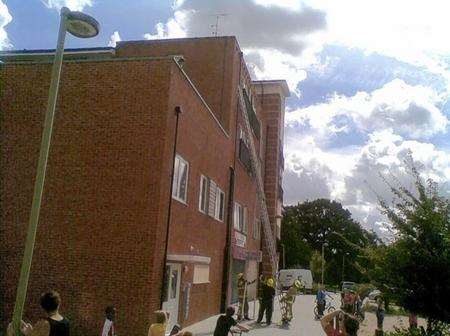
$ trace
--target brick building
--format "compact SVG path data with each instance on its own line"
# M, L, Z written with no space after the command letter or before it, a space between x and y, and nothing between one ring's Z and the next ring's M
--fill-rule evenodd
M236 273L245 272L250 280L267 269L265 248L260 221L255 179L250 166L249 140L244 129L243 113L247 113L252 127L252 134L260 161L273 233L279 238L282 200L283 138L284 102L289 92L285 81L252 81L235 37L216 37L166 40L120 42L116 48L66 49L39 224L24 317L31 321L40 312L37 301L40 293L50 287L57 289L63 297L62 311L71 319L74 335L97 335L102 328L104 306L116 305L118 332L125 335L141 335L146 333L154 310L158 309L162 300L164 309L171 311L171 323L178 322L185 326L217 313L236 298ZM12 314L29 215L50 77L53 52L49 50L7 52L0 54L1 165L0 298L1 330ZM256 285L249 289L250 296L255 295Z

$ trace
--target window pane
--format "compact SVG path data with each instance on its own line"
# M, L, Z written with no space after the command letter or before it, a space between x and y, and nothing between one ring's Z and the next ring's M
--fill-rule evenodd
M163 288L163 302L167 302L168 300L169 295L168 294L170 279L170 268L171 267L167 266L165 268L165 274Z
M174 166L173 186L172 191L172 196L178 197L178 189L179 171L179 165L180 161L179 157L175 157Z
M178 272L178 270L172 270L171 277L171 290L170 297L171 299L175 299L176 298L177 290Z
M184 162L180 162L180 179L179 186L180 184L178 197L183 200L185 201L186 199L187 183L188 171L188 167L186 163Z
M217 184L212 180L210 180L209 183L209 206L208 213L211 217L215 218L216 216L216 202Z
M239 230L242 231L243 231L244 215L243 207L241 206L239 206Z
M233 219L234 224L234 228L237 230L239 230L239 204L237 203L235 203L234 212L234 221Z
M223 192L221 192L220 195L220 200L219 215L219 219L222 220L224 219L224 196L225 196Z
M207 195L207 179L203 176L201 176L200 191L199 208L201 211L206 213Z

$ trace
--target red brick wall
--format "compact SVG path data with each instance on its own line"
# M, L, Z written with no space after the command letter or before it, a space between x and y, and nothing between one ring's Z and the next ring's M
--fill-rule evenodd
M225 193L225 199L227 199L229 182L228 170L232 160L233 155L231 138L222 131L219 125L194 91L180 71L175 70L171 81L169 111L178 105L182 107L182 113L179 118L179 129L177 147L177 153L189 162L187 204L180 203L176 200L172 200L172 209L170 230L169 249L169 254L182 254L206 256L211 258L210 269L210 284L194 284L191 289L191 297L188 320L181 319L185 326L214 314L219 313L222 281L223 262L227 224L227 217L222 223L200 212L198 202L199 198L200 176L202 174L214 180ZM188 272L182 274L182 285L192 281L193 264L187 264ZM172 138L175 125L174 114L168 121L167 129ZM172 153L171 148L164 161L168 163ZM183 316L184 308L180 306L180 316Z
M147 330L151 310L158 308L162 265L155 251L155 244L164 243L155 228L160 220L165 226L164 215L165 202L160 202L161 158L164 146L163 132L168 105L169 71L173 61L153 61L64 63L60 91L35 250L24 318L33 321L42 314L37 304L40 293L51 286L62 294L62 312L71 319L75 335L94 335L100 332L104 316L104 306L114 304L118 310L118 332L130 335L143 335ZM3 65L0 70L2 86L0 104L1 112L1 213L0 252L2 263L0 271L2 328L11 317L32 197L33 186L50 75L50 64L32 64L28 65Z
M235 86L237 78L239 53L240 51L235 37L216 37L212 38L191 38L142 41L119 42L116 52L117 57L128 56L154 56L183 55L185 59L184 68L186 72L189 76L225 129L229 132L234 124L232 118L231 109L234 109L235 103Z
M276 222L278 195L278 182L280 178L279 172L280 131L282 126L281 123L282 114L281 107L281 97L277 94L264 94L259 96L259 101L261 110L261 114L265 124L265 157L264 186L267 205L273 235L276 237L277 227ZM265 240L263 240L263 267L266 273L270 268L269 263L270 263L267 251Z

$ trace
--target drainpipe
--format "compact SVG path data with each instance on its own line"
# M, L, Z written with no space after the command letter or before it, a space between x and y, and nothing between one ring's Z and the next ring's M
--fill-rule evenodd
M230 302L230 299L228 293L229 281L231 273L232 243L232 237L233 219L234 189L234 184L235 176L233 167L229 167L229 176L230 174L229 184L227 216L227 225L226 246L224 256L222 290L221 305L220 309L223 314Z
M166 279L166 264L168 251L168 247L171 217L172 196L173 182L174 170L174 166L176 154L177 143L178 137L179 117L182 112L181 106L176 106L175 109L176 120L174 140L173 148L172 163L172 169L170 177L171 178L169 194L168 205L167 223L166 227L165 246L163 261L162 278L162 288L160 296L160 308L161 310L163 305L164 299L164 290L165 284L168 279Z

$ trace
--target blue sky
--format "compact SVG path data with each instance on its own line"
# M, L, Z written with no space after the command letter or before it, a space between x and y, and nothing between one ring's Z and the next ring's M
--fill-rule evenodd
M63 5L91 14L101 23L102 31L98 37L86 40L67 37L66 47L85 47L114 45L116 41L194 36L211 36L216 13L227 13L219 21L218 35L236 35L254 79L286 79L293 95L288 99L285 128L285 202L290 204L320 197L332 198L342 202L364 226L383 235L389 235L389 224L378 211L376 194L389 200L390 196L379 174L395 174L406 186L411 183L404 171L403 162L410 154L425 178L432 178L442 185L442 192L448 192L450 177L450 139L449 135L450 101L450 47L448 43L449 21L447 17L450 7L445 1L335 0L188 0L164 1L138 0L0 0L0 49L41 49L54 47L59 17L58 11Z

